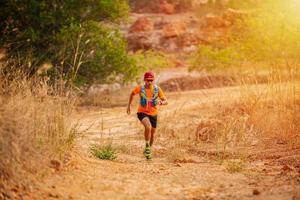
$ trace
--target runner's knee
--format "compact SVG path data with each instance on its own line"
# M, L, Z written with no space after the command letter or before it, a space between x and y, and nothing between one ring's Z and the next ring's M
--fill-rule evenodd
M151 131L151 125L147 125L146 127L145 125L145 130L147 131Z

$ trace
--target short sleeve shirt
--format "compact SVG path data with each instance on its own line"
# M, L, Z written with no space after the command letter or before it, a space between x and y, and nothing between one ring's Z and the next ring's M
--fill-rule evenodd
M153 96L154 88L153 88L154 86L150 87L152 88L146 88L146 93L148 105L144 107L139 103L138 110L138 112L153 116L157 115L158 111L157 110L157 106L152 106L151 101ZM161 99L165 99L165 96L161 88L158 85L158 97ZM142 86L137 86L133 91L134 94L140 94L141 92Z

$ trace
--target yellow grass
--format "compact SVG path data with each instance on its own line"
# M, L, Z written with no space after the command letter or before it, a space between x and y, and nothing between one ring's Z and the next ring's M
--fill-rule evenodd
M32 178L29 177L41 177L49 168L51 159L58 160L61 164L68 149L70 149L77 133L75 126L71 127L69 121L71 117L72 109L74 100L73 99L56 95L46 82L42 81L38 83L26 80L18 80L1 88L0 103L0 170L0 189L5 186L8 182L19 184L24 184Z
M244 162L246 157L252 153L250 147L258 148L271 148L278 144L283 145L287 149L295 149L300 147L300 83L295 76L288 76L282 71L274 73L274 71L268 75L268 83L263 85L259 84L255 84L255 79L252 85L247 84L243 84L244 80L241 80L239 96L235 97L228 103L222 99L217 100L214 106L194 108L188 110L179 108L175 112L167 113L164 117L164 121L160 122L159 131L158 129L160 145L168 145L170 150L169 156L172 161L187 155L187 151L197 153L198 150L206 146L215 146L214 154L221 162L225 159L230 158L238 159ZM235 171L235 163L229 162L229 171ZM208 153L212 148L204 150ZM197 97L196 99L190 101L197 101Z

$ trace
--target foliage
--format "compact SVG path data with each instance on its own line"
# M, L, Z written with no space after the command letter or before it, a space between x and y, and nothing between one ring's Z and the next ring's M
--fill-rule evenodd
M248 27L245 31L244 37L237 38L238 42L243 45L243 51L245 55L249 55L249 59L254 60L274 60L274 58L279 59L292 59L297 58L300 52L300 43L298 38L300 37L300 18L298 12L300 5L293 0L286 1L284 2L276 0L269 0L260 4L255 14L247 20L247 25Z
M300 7L300 3L294 0L283 1L277 0L269 0L261 2L256 2L256 4L246 1L242 4L238 4L237 1L231 1L230 5L235 5L234 8L251 8L250 14L244 17L242 23L238 23L233 26L230 31L230 42L225 47L217 49L215 48L200 46L198 51L194 57L191 69L203 70L204 69L210 70L232 66L232 67L241 66L243 62L264 62L273 64L276 63L285 63L283 66L287 68L291 66L291 63L298 59L300 54L300 42L298 38L300 38L300 15L297 13Z
M236 52L234 48L230 48L230 47L222 49L214 48L209 46L205 46L201 45L203 46L199 46L198 51L196 52L191 60L191 63L190 70L201 70L205 69L209 71L215 69L226 68L234 65L239 58L240 55Z
M100 24L90 20L89 22L80 26L74 25L64 28L59 35L64 40L63 48L56 50L61 53L59 54L58 60L64 60L62 66L65 74L69 80L74 81L77 76L77 83L92 83L106 81L106 78L112 75L122 74L122 80L125 81L132 79L136 73L135 65L132 59L126 55L126 44L119 31L115 28L110 27L104 24Z
M139 71L139 73L141 73L148 70L152 70L156 72L159 72L159 70L164 68L166 67L170 67L171 63L167 56L162 52L157 52L149 50L150 51L137 51L136 53L132 54L132 57L134 61L136 64L137 68Z
M78 75L77 83L88 83L96 79L102 79L110 75L114 75L124 73L124 81L130 79L134 70L134 64L130 58L126 55L126 45L121 34L116 29L114 23L117 23L128 15L129 8L125 0L90 0L76 1L72 0L62 1L48 1L26 0L21 2L14 0L9 0L4 2L0 9L0 15L1 19L0 26L1 37L0 41L0 45L8 50L8 56L12 61L6 70L21 70L31 76L37 73L44 63L50 63L52 69L44 75L49 75L54 78L63 77L71 82L75 80Z
M244 9L255 8L255 6L256 6L258 2L251 0L229 0L228 5L227 3L227 7L235 9Z
M100 145L95 145L91 146L91 148L90 149L92 154L96 157L100 159L107 160L113 160L117 158L115 150L113 149L111 144L108 144L104 146Z

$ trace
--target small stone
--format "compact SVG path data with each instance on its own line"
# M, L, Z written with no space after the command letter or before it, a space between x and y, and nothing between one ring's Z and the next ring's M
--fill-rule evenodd
M59 198L59 195L58 194L48 193L48 196L54 198Z
M282 168L283 171L293 171L293 170L290 166L286 165L285 164Z
M259 195L260 193L261 192L256 189L253 190L253 195Z
M61 168L61 162L57 160L51 160L50 163L50 167L56 170L57 171L59 171Z
M175 163L175 166L178 167L182 167L182 164L178 163Z

